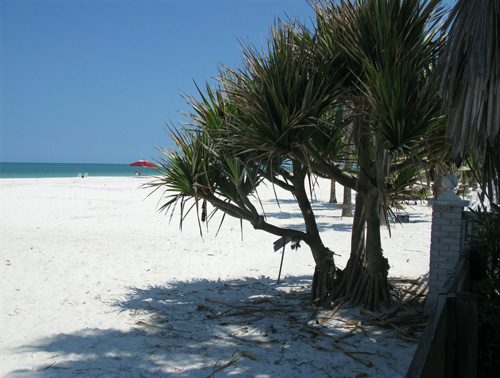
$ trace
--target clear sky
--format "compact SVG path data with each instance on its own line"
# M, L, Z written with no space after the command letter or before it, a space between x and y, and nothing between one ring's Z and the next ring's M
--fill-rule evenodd
M304 21L309 20L314 13L305 0L0 0L0 162L128 163L143 158L155 160L161 154L154 148L171 144L164 125L187 120L180 112L190 110L180 93L196 94L194 82L203 85L205 80L217 75L219 63L234 68L241 60L241 48L238 39L260 46L274 18L292 15ZM454 5L456 0L446 0L445 4Z

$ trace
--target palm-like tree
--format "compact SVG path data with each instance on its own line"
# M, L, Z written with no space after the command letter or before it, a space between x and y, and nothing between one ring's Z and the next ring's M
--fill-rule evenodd
M162 178L150 185L157 187L166 187L172 194L163 209L174 211L176 203L181 202L181 213L187 200L194 199L196 205L200 200L210 202L214 208L232 216L249 221L254 227L297 242L302 241L309 246L316 263L312 289L312 301L320 301L331 297L335 271L333 254L322 242L312 209L305 182L311 173L309 167L295 159L291 161L291 169L284 164L293 151L305 155L300 146L303 140L308 140L330 157L336 151L327 137L331 127L327 120L335 113L330 106L335 96L340 81L323 74L311 52L311 36L302 30L303 34L298 34L294 28L282 24L273 29L266 54L258 53L253 47L245 46L245 66L239 71L223 70L219 78L222 87L215 91L207 86L205 95L200 92L201 102L189 97L194 112L191 116L193 128L172 134L178 148L164 152L166 156L159 168ZM305 231L282 228L269 224L251 201L251 196L263 179L291 192L296 200L304 219Z
M432 134L438 135L442 122L435 83L430 76L441 42L434 38L437 31L436 25L441 16L439 1L428 1L423 7L418 0L373 0L362 2L341 1L338 5L327 2L317 3L319 44L326 59L333 52L336 58L339 50L350 71L350 76L344 81L345 91L343 102L353 115L351 123L354 143L358 157L357 164L358 171L355 189L357 193L351 247L351 257L336 289L336 296L349 296L354 304L363 302L369 307L376 307L381 299L388 303L387 278L388 264L382 253L380 238L380 206L386 212L388 206L387 199L396 182L392 177L417 161L425 154L424 142Z
M440 92L448 118L448 133L452 141L452 157L459 162L472 156L477 162L471 165L482 179L484 188L489 192L490 200L494 200L494 190L498 198L500 194L500 37L500 0L459 0L451 12L443 28L444 31L448 31L448 40L440 57L439 72L441 79Z
M387 207L386 197L402 185L394 178L421 158L425 151L429 135L437 134L441 123L436 86L429 76L439 45L431 29L440 17L433 14L440 1L432 0L423 9L417 0L371 0L363 3L342 1L339 6L327 2L316 5L318 27L313 34L297 23L280 24L272 30L266 51L260 52L249 46L243 46L244 66L237 70L223 69L219 78L221 88L215 92L209 88L201 101L191 100L194 111L192 116L194 129L176 137L179 149L169 152L160 170L165 176L156 186L165 186L174 193L165 206L170 209L179 200L184 207L185 199L206 200L225 213L251 222L253 227L309 244L316 263L312 292L312 298L328 302L335 296L349 296L354 304L363 302L370 308L377 307L380 301L389 302L387 279L388 264L382 253L380 237L380 209ZM351 258L344 272L335 280L335 268L331 251L322 243L304 183L311 173L332 179L357 192L352 238ZM264 178L294 194L304 219L305 231L281 229L267 223L248 198ZM355 174L341 162L338 148L348 127L357 158ZM292 162L290 171L283 164L286 160Z

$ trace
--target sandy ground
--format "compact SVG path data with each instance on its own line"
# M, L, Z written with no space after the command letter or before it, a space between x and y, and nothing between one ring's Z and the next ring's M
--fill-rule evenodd
M296 251L286 250L280 284L276 284L282 253L273 253L273 242L277 237L244 225L241 233L240 221L226 217L217 236L220 217L215 216L201 239L197 222L189 215L181 233L177 215L172 219L157 211L161 193L148 196L150 189L140 189L148 178L89 178L82 179L0 179L0 377L69 377L77 375L93 377L218 377L404 377L417 344L403 339L394 330L371 326L358 307L344 306L328 320L319 325L323 312L315 313L307 301L314 265L309 249L305 245ZM391 264L390 277L418 278L428 273L431 209L423 203L408 208L411 223L392 225L392 238L383 229L383 249ZM316 193L314 208L325 244L337 253L336 264L343 268L348 260L352 218L341 218L339 206L327 203L330 183L324 180ZM259 192L269 220L282 226L303 226L293 199L278 191L281 208L274 203L272 190L264 188ZM315 334L305 329L304 325L320 332ZM338 347L355 353L348 355Z

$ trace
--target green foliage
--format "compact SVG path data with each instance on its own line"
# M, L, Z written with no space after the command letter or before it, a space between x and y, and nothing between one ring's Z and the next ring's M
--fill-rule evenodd
M344 107L340 106L332 106L330 110L323 115L319 121L315 131L311 134L310 143L313 148L317 151L326 159L332 161L344 160L344 152L347 138L346 131L347 129L345 125L348 120L346 120Z
M357 292L356 298L365 298L370 307L382 298L389 298L384 287L387 265L381 250L379 221L381 201L386 206L387 195L402 190L416 178L416 168L423 165L430 137L438 142L444 133L436 86L430 75L440 44L435 38L435 27L441 16L438 0L430 0L421 5L419 0L342 0L316 4L317 24L313 33L297 22L279 22L271 28L269 39L261 51L243 44L243 65L234 70L223 67L218 78L220 88L199 90L200 100L187 97L192 107L191 128L173 134L177 148L166 152L159 171L163 176L155 186L166 186L169 195L163 209L172 210L180 201L182 213L187 201L192 197L197 205L200 199L232 216L248 220L256 227L278 235L306 241L312 249L317 264L331 259L330 252L323 246L304 186L305 176L315 174L332 179L356 191L359 200L354 220L353 261L375 265L384 278L379 285L372 276L371 293ZM306 232L286 230L265 223L248 198L264 178L293 193L300 207L306 226ZM357 159L356 164L346 164L344 150L351 145ZM347 295L351 295L357 281L349 279L344 286ZM328 291L325 285L331 263L317 276L325 278L322 290Z
M488 212L480 208L473 212L471 231L471 234L466 237L469 244L473 248L480 253L482 259L486 267L489 278L499 280L500 268L500 206L493 204L492 207L492 211Z
M156 170L161 176L148 186L157 188L165 188L166 201L159 210L174 213L176 209L176 205L180 203L181 223L191 208L186 211L186 204L194 198L194 206L198 209L198 201L212 198L216 196L227 203L240 203L242 195L247 196L251 194L262 180L259 176L259 171L255 165L245 165L238 157L221 155L213 146L213 142L208 135L198 128L194 130L185 128L180 131L171 131L171 136L177 146L171 150L161 149L163 156Z
M402 193L410 186L416 183L419 179L419 168L415 166L409 166L398 171L390 180L388 184L388 190L389 190L395 193Z
M341 32L347 43L354 43L355 49L350 48L346 53L362 66L363 78L360 84L360 93L365 99L367 104L365 111L370 118L374 133L380 133L385 139L385 147L389 150L403 150L408 153L412 146L444 123L438 116L440 108L435 81L431 81L429 75L439 47L438 41L432 42L438 30L434 24L439 18L439 9L436 10L437 1L433 1L426 7L420 8L420 1L416 0L369 1L358 13L355 30Z
M500 266L499 262L500 254L500 209L499 205L493 205L490 213L480 208L474 212L472 219L472 232L467 239L472 249L478 256L479 262L475 263L484 270L483 275L487 277L471 284L472 290L478 294L478 320L479 340L478 363L478 377L500 377Z
M302 144L318 133L318 121L336 100L342 80L341 67L331 67L337 62L318 60L315 51L314 39L305 28L292 25L279 24L271 29L271 34L267 46L267 52L260 53L254 48L243 45L244 59L243 68L237 71L230 71L230 75L223 75L220 79L232 103L241 110L242 115L228 125L234 136L231 140L232 145L244 151L248 150L257 151L269 157L289 153L293 147Z
M364 88L369 106L367 110L373 117L374 131L384 136L386 148L391 151L400 151L407 154L412 151L415 145L419 145L422 137L427 136L443 125L443 118L439 116L440 107L437 95L437 86L424 79L417 73L413 71L405 64L396 64L387 70L382 70L373 64L367 63L365 70L367 77ZM423 66L419 72L423 73Z
M320 49L326 57L342 60L351 73L344 81L344 104L353 108L353 116L361 120L357 124L364 129L360 133L371 133L373 149L371 159L376 161L378 172L373 174L379 181L388 176L387 166L402 163L402 157L413 155L419 166L429 151L445 153L446 149L436 148L444 143L445 122L440 106L437 81L431 78L442 42L437 36L439 23L444 12L438 0L422 2L418 0L373 0L363 2L359 1L319 2L316 6L318 23L317 30Z

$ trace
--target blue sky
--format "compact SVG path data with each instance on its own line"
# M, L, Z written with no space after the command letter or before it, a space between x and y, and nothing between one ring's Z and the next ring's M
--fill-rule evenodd
M284 18L288 13L306 22L314 13L305 0L42 0L0 0L0 161L15 162L129 163L142 158L155 159L161 154L154 148L169 145L170 141L165 131L165 125L186 120L180 112L190 110L180 93L196 94L194 80L203 86L205 80L217 75L219 63L235 68L241 60L241 48L238 39L260 46L272 21L277 17ZM443 3L453 5L456 1L448 0Z

